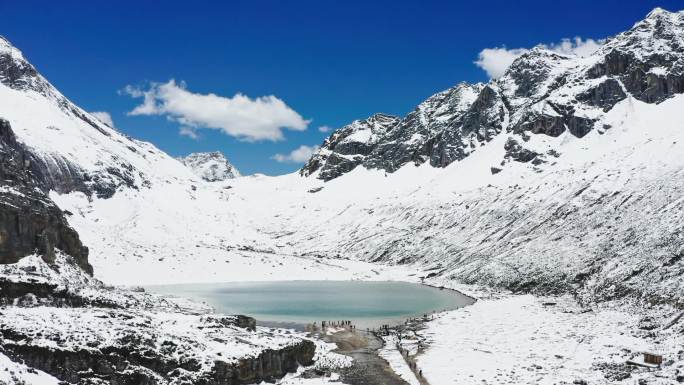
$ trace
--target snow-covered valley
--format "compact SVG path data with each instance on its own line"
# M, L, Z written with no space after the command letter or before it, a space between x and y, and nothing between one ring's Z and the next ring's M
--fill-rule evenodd
M6 120L2 134L6 179L2 202L8 209L29 196L33 208L56 204L62 213L46 212L73 227L78 237L35 221L41 235L50 230L37 247L83 242L94 279L75 271L69 256L7 258L0 279L9 286L2 307L0 366L15 358L16 381L51 381L48 376L25 367L31 362L73 383L83 378L39 359L28 360L22 348L98 353L127 349L127 357L135 357L137 347L128 334L150 346L149 354L165 369L156 371L143 360L130 359L131 367L163 384L229 374L216 368L219 361L226 369L243 357L277 364L265 377L252 373L235 383L277 378L299 365L329 358L314 357L306 336L275 329L243 327L230 320L207 319L199 305L171 304L129 288L154 284L278 280L401 280L455 288L480 299L469 308L442 313L413 336L428 346L413 358L429 383L633 383L638 380L665 384L684 381L684 324L681 317L684 300L684 58L684 14L656 10L629 31L607 41L596 53L585 58L560 56L538 48L517 60L505 76L488 84L462 85L435 95L402 120L379 114L334 132L300 172L279 176L240 176L221 154L196 155L181 162L147 143L128 138L71 103L55 89L5 40L0 41L0 117ZM666 363L653 371L626 365L647 350L664 355ZM384 352L397 372L411 377L399 352ZM264 352L293 347L300 356L272 361ZM330 378L308 379L289 375L282 384L328 383ZM39 284L49 288L46 299L33 292ZM115 362L108 359L114 373L124 376ZM14 381L0 371L0 383ZM14 224L8 214L3 226Z

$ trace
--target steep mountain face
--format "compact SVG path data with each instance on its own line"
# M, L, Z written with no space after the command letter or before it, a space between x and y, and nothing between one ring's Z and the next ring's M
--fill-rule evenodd
M74 104L55 89L23 56L21 52L0 36L0 101L3 106L0 117L8 121L16 135L17 141L26 147L29 166L43 191L53 190L59 193L79 191L87 195L107 198L113 196L118 189L144 189L155 183L164 183L171 178L191 178L192 174L176 161L150 144L132 139L109 127Z
M194 172L198 176L204 180L210 182L223 181L241 176L239 172L225 157L222 152L213 152L193 153L185 157L179 158L180 161Z
M493 90L484 86L462 84L435 95L422 103L390 130L364 163L367 168L379 168L392 172L409 162L420 164L428 161L434 165L441 166L463 157L473 143L483 141L500 130L500 124L495 123L499 117L496 113L492 116L485 116L475 108L489 108L486 113L496 109L497 102L491 98Z
M91 275L92 268L88 261L88 249L81 242L77 233L68 224L64 213L40 189L30 170L31 155L18 143L8 122L0 118L0 264L16 263L19 259L37 252L49 263L54 263L57 250L69 254L78 266Z
M335 150L336 140L347 127L332 134L301 170L301 174L306 176L314 174L320 179L329 180L349 171L360 164L367 168L393 172L410 163L418 165L428 162L432 167L445 167L454 162L462 160L497 136L505 136L503 157L491 165L492 172L498 172L510 161L530 163L535 169L561 155L556 149L544 145L535 147L528 143L531 135L558 137L567 133L580 139L593 130L605 131L611 127L596 124L618 102L630 96L647 103L659 103L676 94L684 92L684 13L656 9L631 29L608 40L598 51L587 57L567 56L538 46L515 60L503 76L486 84L462 84L432 96L404 118L388 126L369 145L373 150L334 173L326 172L320 160L329 159L334 163L350 154Z
M353 169L358 165L363 163L366 158L391 128L399 122L398 118L384 114L376 114L364 120L357 120L333 133L324 143L301 170L301 174L307 176L319 171L319 178L329 180L337 177Z

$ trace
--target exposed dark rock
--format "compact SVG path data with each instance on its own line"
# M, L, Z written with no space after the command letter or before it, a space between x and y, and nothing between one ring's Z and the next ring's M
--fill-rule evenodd
M626 96L619 82L614 79L610 78L595 87L582 93L578 94L577 99L581 102L594 106L599 107L606 111L610 110L616 103L626 98Z
M31 367L41 370L67 382L76 383L85 383L89 380L101 379L110 384L157 384L178 381L185 383L212 385L231 385L261 383L263 381L273 381L297 370L300 365L312 365L315 351L314 342L307 340L276 350L268 349L261 352L258 356L243 358L235 362L215 361L213 369L209 372L200 371L199 363L191 359L180 361L174 358L173 353L175 349L172 342L168 342L167 356L145 347L145 342L132 338L127 341L121 340L119 347L89 348L74 350L38 346L26 343L28 336L22 336L4 328L2 332L4 352L14 360L19 360Z
M300 365L307 366L312 364L315 351L315 346L313 342L308 340L303 340L299 344L279 350L274 350L268 349L261 353L258 357L242 359L236 364L230 364L219 361L216 362L214 369L209 379L199 382L213 385L226 384L230 385L235 384L246 384L259 383L263 381L273 381L284 376L285 374L295 372Z
M325 166L321 171L319 178L327 181L348 172L352 170L357 166L362 163L364 157L357 155L351 157L333 153L328 156Z
M554 137L560 136L566 129L565 125L561 116L553 116L541 114L530 111L527 115L523 117L513 129L513 133L522 133L526 131L536 134L543 134Z
M559 136L567 130L576 137L581 138L593 129L594 123L592 119L576 116L573 109L568 107L555 104L549 102L548 104L556 114L551 115L530 110L513 126L512 132L520 134L527 132L535 134L543 134L554 137Z
M37 72L33 66L24 61L17 61L13 56L9 50L5 52L0 52L0 82L14 89L20 90L29 88L38 90L42 90L42 85L38 84L37 77ZM0 37L0 45L4 43L9 44L4 38Z
M603 76L615 76L619 78L632 96L647 103L658 103L673 95L684 92L684 72L678 56L656 54L646 58L640 59L630 52L625 52L615 49L605 56L605 60L590 69L589 76L595 78ZM657 74L649 71L655 68L670 68L667 74Z
M535 47L514 61L506 72L506 76L513 80L516 86L514 94L516 98L532 98L538 95L540 87L546 82L550 80L551 73L554 66L558 63L569 60L569 57L554 52L541 47Z
M497 134L501 132L505 114L505 109L500 96L491 86L485 86L472 104L464 114L454 119L454 123L450 129L445 130L436 136L429 155L431 165L437 167L445 167L455 161L463 159L479 144L490 141Z
M381 138L378 144L366 158L363 163L366 168L376 168L392 172L408 163L419 165L427 161L437 167L443 167L466 156L471 152L477 141L484 140L492 135L492 127L495 132L500 125L497 104L498 100L496 92L492 88L483 89L483 85L471 85L463 83L432 96L422 103L397 124L394 128ZM492 114L487 108L493 108L498 113ZM467 118L468 126L463 128Z
M517 141L513 138L509 138L505 144L504 148L506 152L505 158L514 160L518 162L525 163L529 162L537 158L540 154L531 150L525 148Z
M37 253L43 256L46 261L53 261L55 256L55 248L59 249L73 257L76 264L91 274L93 269L87 261L88 250L80 241L78 234L69 226L63 212L41 191L33 173L28 167L24 149L16 140L8 122L0 119L0 184L4 187L0 192L0 263L14 263L24 256Z
M224 327L234 325L245 329L251 331L256 331L256 321L254 318L242 315L227 316L221 315L211 315L203 318L203 322L209 325L215 325L219 327Z
M307 176L319 171L319 179L329 180L350 171L363 162L364 158L371 153L380 139L398 123L399 119L393 116L384 114L376 114L364 120L358 120L336 131L328 138L324 142L320 148L300 171L300 175Z

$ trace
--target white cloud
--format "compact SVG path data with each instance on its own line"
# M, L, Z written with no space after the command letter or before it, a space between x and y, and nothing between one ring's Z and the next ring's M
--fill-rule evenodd
M504 46L499 48L486 48L481 51L475 64L487 72L488 76L495 79L501 77L516 58L529 51L527 48L522 48L508 49ZM584 57L589 56L599 48L604 41L603 39L596 40L592 39L583 40L580 36L573 39L562 39L561 42L548 44L540 44L541 47L563 54Z
M516 58L525 53L528 49L517 48L519 49L507 49L504 47L500 48L484 48L479 54L478 60L474 63L479 67L486 71L490 78L497 78L501 77Z
M199 137L195 128L183 126L179 129L179 134L182 136L186 136L192 139L197 140Z
M302 131L306 129L310 121L303 119L301 115L289 107L280 99L272 95L259 97L253 99L239 93L231 97L220 96L212 93L206 94L193 93L186 88L184 83L177 84L173 79L166 83L152 83L147 90L126 85L123 92L135 98L143 98L142 103L129 112L129 115L162 115L183 125L179 133L192 137L197 135L197 130L204 128L217 129L228 135L247 141L269 140L274 141L283 139L283 129Z
M94 112L90 112L90 114L105 124L112 128L115 128L115 126L112 118L110 113L103 111L98 111Z
M584 57L591 55L600 48L600 46L606 41L603 39L596 40L592 39L588 39L584 40L580 37L576 37L573 39L564 39L559 43L551 44L545 47L551 50L568 55L574 55Z
M322 133L327 133L333 131L333 128L329 126L325 125L318 127L318 131Z
M319 147L314 146L310 146L302 145L288 154L276 154L271 158L278 162L283 163L303 163L309 160L309 159L318 148Z

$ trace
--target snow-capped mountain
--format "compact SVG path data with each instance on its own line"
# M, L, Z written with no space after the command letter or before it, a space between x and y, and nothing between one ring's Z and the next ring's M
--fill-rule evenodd
M209 152L193 153L179 159L182 163L191 169L196 175L209 182L223 181L241 176L237 168L231 164L221 152L216 151L214 152Z
M259 278L249 274L251 262L245 253L272 256L271 264L261 264L271 274L310 279L317 269L292 262L294 258L342 256L373 263L406 264L432 270L437 276L527 290L562 292L584 291L588 297L639 296L659 290L677 302L682 295L673 283L682 268L676 258L681 236L671 224L681 223L682 130L682 66L683 13L655 10L630 30L608 40L596 53L584 58L567 56L538 47L517 59L502 78L483 84L461 84L431 97L403 119L381 114L357 121L333 133L300 173L276 177L259 176L204 183L187 167L147 143L135 141L91 119L46 82L16 50L5 43L1 91L4 102L0 115L7 117L18 139L38 161L37 175L47 175L52 198L59 207L75 214L67 218L89 248L95 276L116 283L227 281ZM659 275L663 270L644 268L649 264L664 264L667 275Z
M379 139L385 135L387 130L395 125L400 120L396 117L384 114L376 114L366 119L356 121L337 130L326 140L321 148L314 154L301 171L302 175L306 176L320 169L320 178L326 180L332 179L354 169L357 165L362 164Z
M80 191L90 196L111 197L119 188L140 189L148 188L152 183L163 183L170 178L193 178L192 173L174 159L150 144L130 138L113 129L74 104L53 87L24 57L21 52L4 38L0 38L0 100L3 105L0 116L9 122L19 142L29 148L30 166L45 190L53 190L59 193Z
M105 125L64 97L6 40L0 40L0 119L0 252L0 283L9 288L0 299L10 305L0 321L1 363L13 359L73 382L90 378L152 379L161 384L216 379L216 366L226 382L240 368L251 368L249 382L261 382L265 363L271 363L277 377L312 359L312 344L299 337L239 324L240 319L204 317L200 309L103 285L83 270L108 283L128 285L297 279L412 280L450 287L466 282L544 295L570 294L587 308L612 299L655 307L675 320L656 330L649 319L623 334L647 334L657 346L683 330L679 321L684 300L684 113L684 13L656 9L631 29L612 38L589 57L569 56L538 47L519 57L502 77L485 84L461 84L432 96L403 118L377 114L334 131L300 172L282 176L224 179L237 173L220 153L196 154L179 162L150 144L134 140ZM674 342L667 342L672 362L653 374L673 382L684 362ZM585 335L578 327L556 337L579 347ZM617 364L596 368L594 359L578 360L593 371L610 374ZM602 335L597 343L621 359L617 346ZM277 349L298 344L284 367ZM564 367L566 362L547 348L540 355ZM538 338L540 318L530 321L531 338ZM119 371L120 353L132 359L131 365ZM530 351L525 348L520 359L529 366ZM502 320L490 333L507 330ZM473 322L487 321L473 310ZM455 323L443 323L439 327L458 329ZM581 322L596 320L590 313ZM249 353L251 362L239 361Z
M300 171L302 175L315 175L320 179L329 180L353 169L357 165L394 172L409 162L418 165L426 162L435 167L444 167L455 161L460 161L498 136L506 136L503 156L492 164L492 172L497 172L511 160L539 166L562 155L556 149L545 145L533 147L529 137L540 134L547 137L558 137L566 132L580 139L593 130L603 132L611 127L598 123L618 102L629 97L648 103L660 103L676 94L684 92L684 12L673 13L657 8L631 29L608 40L599 50L587 57L567 56L539 46L517 58L503 76L488 83L471 85L464 83L429 98L403 119L390 122L373 136L359 137L360 145L338 147L337 143L356 122L333 133Z
M0 384L116 383L259 383L296 371L300 365L311 365L315 344L289 332L257 327L252 317L213 315L208 307L182 300L178 303L136 290L113 288L93 278L87 245L92 244L96 275L104 265L114 266L118 261L106 258L113 254L125 261L122 251L131 252L126 256L139 259L138 251L154 249L165 231L172 240L184 232L179 229L203 221L213 227L208 208L194 210L196 185L203 185L189 168L148 143L133 140L106 125L65 98L25 60L21 52L1 38L0 42L0 304L3 313L0 323ZM82 223L106 217L105 228ZM216 195L206 203L216 205L222 197L219 190L208 189ZM200 241L198 233L189 232L195 241L182 237L184 245ZM166 251L175 249L173 243L167 243Z

